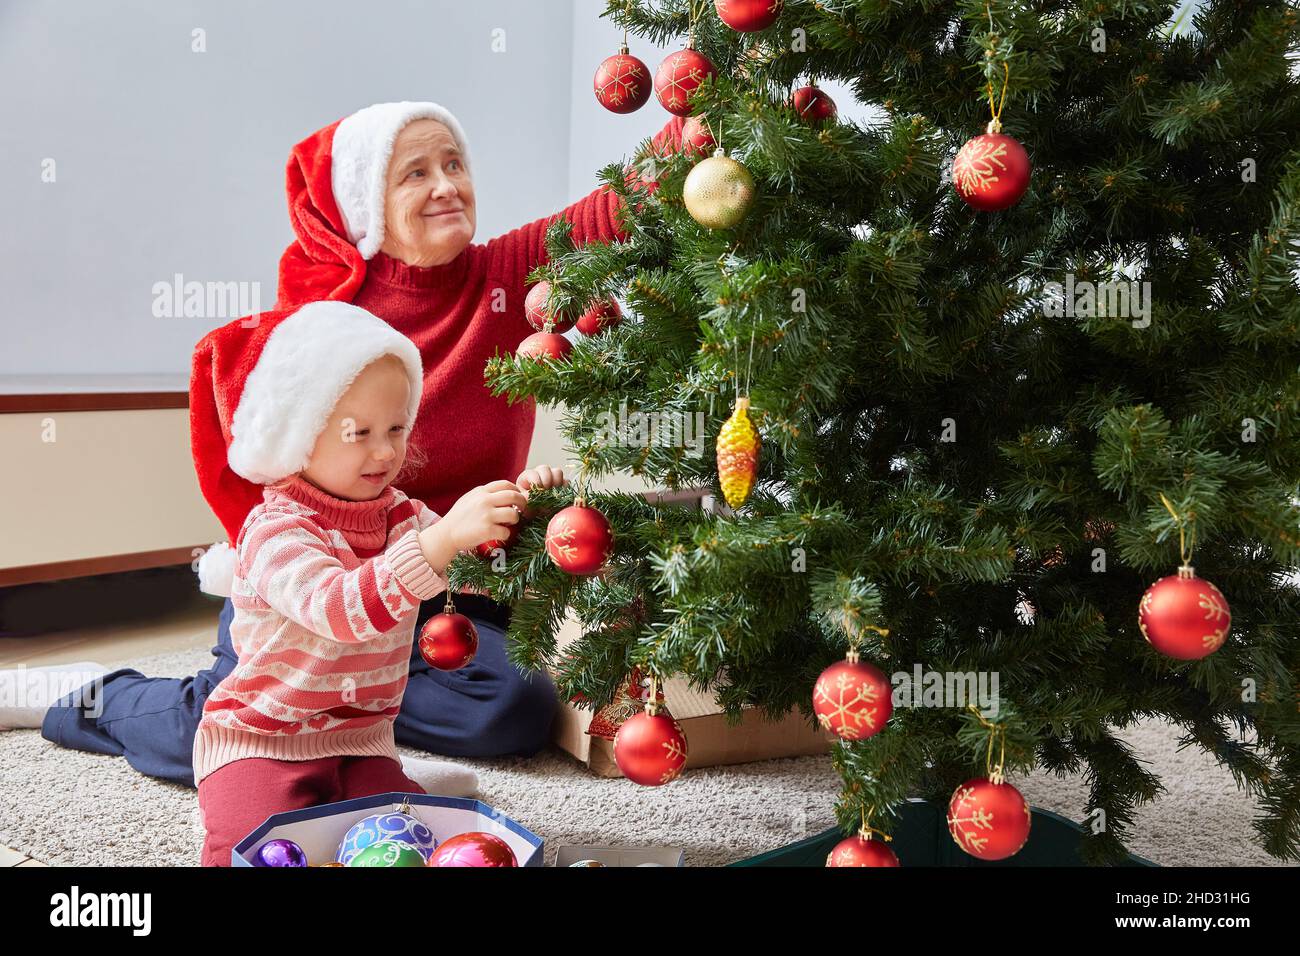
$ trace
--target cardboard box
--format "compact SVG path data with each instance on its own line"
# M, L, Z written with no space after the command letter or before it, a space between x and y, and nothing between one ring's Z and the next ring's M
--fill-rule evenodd
M503 839L513 850L520 866L543 866L543 840L520 824L477 799L392 792L273 815L232 849L232 867L253 867L257 849L271 839L288 838L300 845L313 865L334 860L340 843L353 825L364 817L409 803L409 811L430 827L439 844L457 834L472 831L485 831Z
M688 743L687 770L697 767L737 764L775 758L828 753L834 736L815 726L795 709L777 722L767 721L757 709L746 708L738 725L729 726L721 706L711 696L695 690L682 678L674 677L665 682L663 692L667 709L680 723ZM618 777L622 775L614 760L612 740L585 733L595 713L569 702L562 702L554 722L553 742L599 776ZM560 649L581 635L581 625L571 610L556 635Z
M557 849L556 867L568 867L581 860L593 860L610 867L630 867L656 865L667 867L680 867L684 865L684 851L680 848L654 847L562 846Z

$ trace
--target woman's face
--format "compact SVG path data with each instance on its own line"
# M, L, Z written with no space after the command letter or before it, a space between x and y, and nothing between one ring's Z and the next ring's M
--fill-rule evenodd
M462 252L474 236L476 223L473 185L454 137L445 125L433 119L418 119L405 126L396 139L387 174L385 201L385 237L380 251L409 265L426 267L451 262Z

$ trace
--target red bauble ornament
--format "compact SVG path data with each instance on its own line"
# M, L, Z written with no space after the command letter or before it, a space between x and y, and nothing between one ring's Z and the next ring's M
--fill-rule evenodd
M688 47L671 54L662 61L655 75L655 92L661 104L670 112L680 116L688 116L691 111L689 99L702 82L716 74L716 69L708 58L692 48Z
M813 709L822 727L847 740L862 740L870 737L882 729L892 713L892 689L886 675L873 665L859 660L856 652L851 650L844 661L838 662L825 669L818 678L813 690Z
M599 571L612 551L613 533L608 521L600 511L586 505L579 499L575 505L562 509L553 516L548 524L545 539L547 553L556 565L570 574L579 575L593 574Z
M691 116L684 122L681 134L681 141L684 147L695 152L711 154L715 147L716 143L707 124L702 117Z
M629 53L629 49L624 45L619 53L606 58L599 66L594 76L593 87L598 102L611 112L622 114L633 112L645 104L650 96L652 85L649 69L645 63Z
M562 335L545 332L536 332L525 338L520 344L515 355L520 358L530 358L542 360L564 360L572 350L572 343Z
M534 285L527 294L525 300L525 317L536 330L563 333L573 327L574 322L561 319L550 312L548 300L550 289L550 283L544 280Z
M610 703L600 708L594 715L586 731L589 735L612 741L625 721L644 711L650 698L650 679L642 675L638 668L633 667L625 684L621 686ZM655 684L655 712L663 716L672 717L665 704L662 688Z
M801 118L813 124L834 120L837 115L837 108L832 98L821 89L813 85L808 85L795 90L791 99L791 105Z
M453 611L450 602L443 612L434 615L423 626L418 641L418 647L423 658L433 668L445 671L452 671L464 667L474 659L478 646L477 628L469 618Z
M621 310L616 300L608 299L594 302L577 321L576 326L580 332L586 335L594 335L620 322L622 317Z
M1024 148L1012 137L996 132L991 122L988 131L969 140L959 151L953 161L952 172L954 187L958 195L974 209L982 211L997 211L1006 209L1018 202L1029 186L1031 171L1030 160Z
M897 855L881 840L865 838L860 835L855 835L839 842L828 854L825 867L901 867Z
M1031 823L1030 809L1020 792L1011 784L986 778L974 778L958 787L950 802L947 818L950 832L960 848L969 854L983 860L1001 860L1016 854L1028 839Z
M781 13L784 0L714 0L715 8L721 20L733 29L742 32L754 32L764 29L774 23Z
M1162 578L1151 585L1141 599L1139 609L1139 626L1146 640L1159 652L1175 659L1186 660L1201 659L1217 651L1226 640L1231 624L1230 607L1225 597L1214 584L1195 576L1193 567L1184 563L1176 574Z
M517 867L518 863L514 852L506 842L495 835L480 831L470 831L450 837L435 849L427 865L433 867Z
M687 756L687 742L678 722L668 714L643 712L624 720L615 735L613 749L617 765L627 778L645 786L658 786L669 782L679 775L685 764Z

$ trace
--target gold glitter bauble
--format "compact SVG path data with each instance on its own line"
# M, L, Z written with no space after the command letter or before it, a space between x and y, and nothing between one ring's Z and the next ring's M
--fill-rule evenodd
M731 229L747 215L755 193L755 184L752 176L742 164L726 156L720 148L712 156L697 163L687 176L683 188L683 200L690 215L700 224L711 229Z

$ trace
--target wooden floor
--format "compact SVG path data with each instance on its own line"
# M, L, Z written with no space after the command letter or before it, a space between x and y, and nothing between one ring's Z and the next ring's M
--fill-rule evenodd
M188 649L209 649L216 643L217 617L221 606L199 598L190 605L159 615L142 606L139 619L104 627L80 627L38 636L16 637L0 637L0 667L34 666L92 661L112 667L148 656ZM0 845L0 867L46 866L21 852Z
M101 628L83 628L31 637L0 637L0 667L29 666L95 661L107 665L118 665L141 657L194 648L211 648L216 642L218 608L199 605L164 615L142 615L141 621Z

